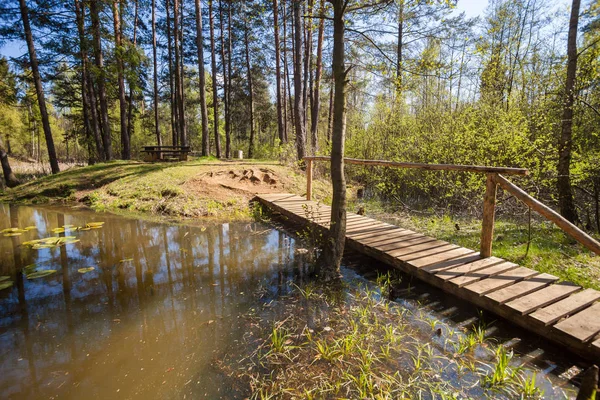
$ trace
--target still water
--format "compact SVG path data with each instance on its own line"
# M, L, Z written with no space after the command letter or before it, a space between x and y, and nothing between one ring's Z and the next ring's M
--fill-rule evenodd
M240 319L253 305L252 291L262 282L283 279L282 258L286 257L293 265L293 239L262 224L225 224L202 227L161 224L80 210L25 207L0 204L0 228L36 226L20 236L6 237L0 235L0 275L9 276L15 285L0 292L0 398L158 398L229 397L218 370L212 366L216 356L223 352L243 334ZM35 250L21 245L24 241L58 235L51 230L65 225L84 226L89 222L106 222L101 229L67 232L81 241L59 247ZM54 269L57 273L38 279L24 279L21 268L34 263L39 270ZM78 269L93 267L92 272L80 273Z
M9 228L30 228L16 236L0 236L0 284L9 281L14 285L0 291L0 399L96 399L245 398L247 394L236 391L237 385L219 370L219 361L226 357L235 359L248 328L248 316L261 306L265 295L273 300L290 288L289 282L301 280L305 269L302 253L295 251L299 242L284 232L261 223L229 223L200 226L173 225L132 219L75 208L29 207L0 204L0 231ZM466 309L464 304L451 305L441 294L437 297L426 287L420 293L417 286L412 292L413 300L399 300L399 306L423 309L426 296L432 299L424 310L458 329L461 325L442 314L449 309ZM567 384L555 377L553 372L569 368L548 360L544 351L533 368L538 371L547 394L555 393L550 398L564 398L564 393L559 387ZM71 236L70 243L55 247L34 249L27 241L49 237ZM56 270L51 275L29 280L25 271ZM344 268L344 276L365 280L353 270ZM472 318L474 311L470 310L466 314L456 313L456 321ZM76 230L90 223L103 223L101 228ZM441 303L446 311L436 310L435 304ZM66 227L66 232L52 232L57 228ZM262 301L256 294L260 289Z

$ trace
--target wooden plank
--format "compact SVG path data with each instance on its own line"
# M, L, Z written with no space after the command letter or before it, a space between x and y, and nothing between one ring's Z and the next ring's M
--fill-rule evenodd
M511 286L495 291L486 295L486 297L500 304L503 304L519 297L524 297L524 296L549 285L558 280L558 277L545 273L541 274L517 283Z
M578 291L581 287L569 282L561 282L537 291L523 297L518 298L507 303L505 305L521 314L528 314L538 309L561 300L574 292Z
M369 165L373 165L389 167L418 169L427 170L446 170L470 172L497 173L503 173L509 175L528 175L528 169L505 167L474 166L468 165L437 164L403 162L396 162L381 160L372 160L348 158L344 158L344 163L348 164ZM324 161L329 161L331 157L323 156L308 156L303 158L305 160Z
M423 267L422 270L426 271L430 273L437 273L442 271L451 269L468 264L472 263L481 259L480 253L474 253L472 254L464 255L464 256L449 260Z
M391 235L395 235L402 236L406 231L399 228L396 230L390 230L386 227L378 227L374 229L363 232L356 233L352 232L346 235L351 239L357 241L361 241L361 243L375 242L383 240L389 239Z
M423 235L406 230L394 230L390 231L386 230L374 235L367 237L363 237L355 238L353 235L351 238L359 241L363 244L371 246L376 246L394 243L394 242L401 241L422 236Z
M307 181L306 186L307 186L306 191L306 197L309 202L312 198L312 177L313 173L312 160L306 160L306 177Z
M529 315L533 318L547 325L551 324L568 315L571 315L585 308L600 298L600 292L592 289L586 289L549 306L540 309Z
M452 245L444 241L435 240L435 241L429 242L413 246L409 248L405 248L386 252L386 253L395 258L400 258L404 261L408 261L409 259L408 255L410 254L411 258L417 258L436 254L440 252L456 248L459 246Z
M472 272L498 264L503 262L501 258L491 257L490 258L482 259L465 264L449 269L442 271L436 273L436 277L444 281L447 281Z
M600 332L600 318L598 317L600 314L600 303L595 303L595 304L580 312L554 325L554 328L573 337L582 342L584 342L592 338Z
M448 282L457 286L462 287L472 283L476 282L485 278L499 274L515 268L518 265L508 262L503 262L488 267L471 272L465 274L456 278L450 279Z
M466 255L476 253L472 250L456 246L454 248L435 254L417 258L418 259L412 259L407 262L414 267L421 268L426 267L431 265L450 260ZM414 254L409 256L414 257Z
M399 240L389 243L385 244L381 244L371 245L373 247L386 252L411 246L416 246L416 245L428 243L437 240L431 237L421 236L423 235L415 237L408 238L405 240Z
M528 277L536 276L539 273L537 272L525 267L518 267L513 269L509 270L466 286L464 288L478 295L482 296L494 291L511 285Z

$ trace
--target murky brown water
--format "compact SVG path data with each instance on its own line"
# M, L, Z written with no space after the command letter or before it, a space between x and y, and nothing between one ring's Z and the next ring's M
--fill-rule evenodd
M295 238L261 223L220 224L203 227L160 224L78 209L13 206L0 203L0 228L36 226L19 236L7 237L0 233L0 276L9 276L14 286L0 291L0 398L16 399L61 398L76 399L141 398L245 398L217 368L224 356L233 359L249 323L246 315L290 288L289 281L298 282L304 271L302 256L295 256ZM444 298L427 303L428 289L413 291L409 299L399 299L400 306L418 308L460 330L462 315L452 320L456 306ZM83 226L90 222L105 222L101 229L65 232L80 241L65 246L35 250L21 244L33 239L66 235L53 233L52 229L66 225ZM57 273L38 279L25 279L22 268L34 263L39 270L54 269ZM540 376L552 375L558 366L545 358L536 360ZM554 391L552 381L541 377L547 392L563 397L562 390ZM365 280L346 268L346 278ZM82 273L77 270L94 266L92 272ZM466 319L475 314L469 309Z
M228 397L217 370L211 366L216 353L221 353L243 333L238 327L238 320L252 305L252 292L261 282L281 276L283 257L293 261L293 239L262 224L226 224L204 227L172 226L83 211L0 205L0 228L36 226L36 229L15 237L0 237L0 275L10 276L15 287L0 291L0 398L155 398ZM82 226L91 221L105 221L104 228L67 234L75 236L81 241L58 248L34 250L20 245L23 241L55 235L50 229L66 225ZM28 280L19 272L22 267L33 263L41 269L56 269L56 273L44 278ZM82 274L78 269L94 266L94 271Z

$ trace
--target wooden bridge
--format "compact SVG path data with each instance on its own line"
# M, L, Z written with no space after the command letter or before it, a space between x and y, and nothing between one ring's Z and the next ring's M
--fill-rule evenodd
M399 163L380 161L345 159L347 163L433 170L456 170L487 173L487 180L482 231L481 248L478 252L367 217L347 212L346 244L351 248L417 277L430 284L502 317L555 343L561 344L584 358L597 362L600 358L600 292L592 289L584 289L570 282L561 282L558 277L540 272L491 256L496 189L500 186L555 223L595 253L600 254L600 244L549 208L531 197L500 174L527 174L526 169ZM331 208L311 200L312 174L312 161L329 161L329 157L307 157L307 198L287 193L258 195L257 200L274 211L297 223L325 230L329 228Z

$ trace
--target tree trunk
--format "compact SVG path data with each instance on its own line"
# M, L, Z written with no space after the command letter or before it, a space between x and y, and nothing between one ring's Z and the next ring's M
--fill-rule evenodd
M179 53L180 99L179 105L180 125L180 145L184 146L188 146L187 123L185 116L185 86L184 53L184 38L183 34L184 30L184 0L179 0L179 41Z
M278 15L278 0L273 0L273 12L274 34L275 53L276 63L276 88L277 110L278 136L280 143L281 144L285 143L285 137L283 115L281 80L281 68L279 36Z
M98 98L100 105L100 117L102 129L102 139L105 156L105 160L112 160L113 156L112 151L111 133L108 115L108 109L105 84L105 75L102 50L98 2L92 1L90 4L90 15L92 24L94 53L96 72L95 80L98 86Z
M159 121L159 108L158 80L157 52L156 27L156 0L152 0L152 34L153 56L153 89L154 121L155 125L154 128L158 147L162 145Z
M229 137L231 138L231 132L232 128L231 119L231 103L232 81L232 76L233 72L232 67L233 49L232 20L232 14L233 8L235 3L229 1L228 10L228 55L227 60L228 66L227 70L228 76L228 106L229 112L227 117L226 124L229 125L229 129L230 133Z
M30 59L31 67L35 86L44 133L47 146L50 165L53 174L60 172L52 135L48 114L46 106L44 92L39 71L37 57L34 45L30 23L29 21L28 10L25 0L19 0L21 16Z
M311 116L311 139L314 153L317 154L318 150L318 129L320 102L320 85L322 74L322 56L324 33L324 19L320 17L317 44L317 55L314 88ZM320 7L320 16L323 17L325 10L325 1L321 0Z
M247 76L249 96L250 127L250 134L248 156L249 158L253 158L254 154L255 129L254 112L254 104L253 83L251 67L249 45L249 38L248 33L249 29L246 18L244 22L245 49Z
M129 81L129 97L127 115L127 134L131 155L131 140L133 133L133 123L134 85ZM134 13L133 34L133 38L132 43L134 48L138 47L137 46L137 31L139 16L139 0L134 0ZM124 15L123 8L124 4L125 3L121 2L121 15ZM121 32L123 28L121 25Z
M167 38L168 52L168 61L170 93L171 126L172 138L172 145L177 145L179 136L178 119L178 111L176 91L177 91L175 82L174 69L175 63L173 59L173 51L171 41L172 37L170 11L170 0L166 0L166 5Z
M208 126L208 114L206 100L206 85L204 61L204 43L202 23L202 6L200 0L195 0L196 17L197 51L199 75L199 90L200 100L202 132L202 146L201 155L205 157L210 155L209 131ZM213 71L213 81L215 77Z
M223 5L221 0L219 0L219 19L221 38L220 36L221 48L221 59L223 79L223 96L225 124L225 137L226 141L225 146L225 158L231 158L231 130L230 126L229 89L229 79L225 54L225 35L223 11Z
M285 0L282 4L283 29L284 43L283 55L284 77L284 92L287 86L287 93L286 102L289 106L290 124L295 128L294 119L294 115L291 86L289 72L288 58L287 56L288 52L287 31L287 22L291 18L287 18L286 7L286 3ZM286 142L290 139L286 132ZM291 40L293 41L293 37Z
M333 195L331 211L330 230L317 264L319 268L318 274L323 280L327 281L338 278L340 274L340 267L345 245L346 221L346 185L344 173L344 147L346 124L346 75L344 57L345 48L344 37L345 33L344 16L346 5L346 0L331 0L334 9L333 66L333 73L335 85L332 146L331 155L331 175L333 190Z
M1 137L0 138L0 162L2 169L5 182L7 187L11 188L16 186L20 184L19 180L16 177L12 171L9 163L8 156L4 148Z
M309 97L312 96L311 89L312 91L312 75L311 71L312 67L312 17L314 0L308 0L308 5L307 18L302 18L303 22L304 32L303 36L305 40L304 45L303 74L303 100L304 114L303 118L305 127L305 133L308 128L307 121L308 123L308 111L310 110Z
M400 101L402 94L402 73L403 51L403 41L404 19L404 0L400 0L398 12L398 29L397 48L396 71L396 101Z
M209 0L209 18L210 32L211 54L211 70L212 76L213 98L213 102L214 122L213 126L214 132L216 158L221 158L221 149L219 133L219 109L218 88L216 76L218 74L216 62L216 57L214 33L213 1L214 0Z
M113 8L112 6L115 47L115 55L117 68L118 92L120 113L121 145L121 158L125 160L130 159L130 149L129 138L127 130L127 105L125 93L123 55L124 51L122 44L121 31L121 24L119 12L119 1L113 1Z
M300 162L305 156L305 147L306 135L304 117L305 114L303 100L303 86L302 63L302 24L300 12L301 0L294 0L293 4L294 24L294 34L295 46L294 51L295 55L294 60L294 107L295 119L296 137L297 157Z
M87 129L91 134L94 140L98 159L102 161L105 157L96 109L95 97L93 94L93 85L89 76L89 62L87 54L87 48L85 34L85 26L84 9L80 3L80 0L74 0L74 7L79 38L80 54L82 65L82 99L84 123Z
M179 27L179 0L174 0L173 18L174 52L174 72L175 100L176 110L177 110L175 123L178 131L177 142L173 145L185 145L182 139L184 136L182 120L184 120L183 96L182 95L183 88L182 81L180 64Z
M331 143L331 139L333 127L333 115L334 93L334 86L333 77L330 86L329 106L328 119L328 123L327 128L328 126L327 135L327 143L329 144Z
M567 65L567 73L565 87L565 95L562 122L562 129L558 145L558 153L559 158L557 167L558 173L557 186L559 199L558 200L561 215L571 222L576 223L578 218L574 203L570 177L570 168L572 145L572 127L574 95L577 64L577 34L580 4L580 0L573 0L569 26L567 53L568 64Z

